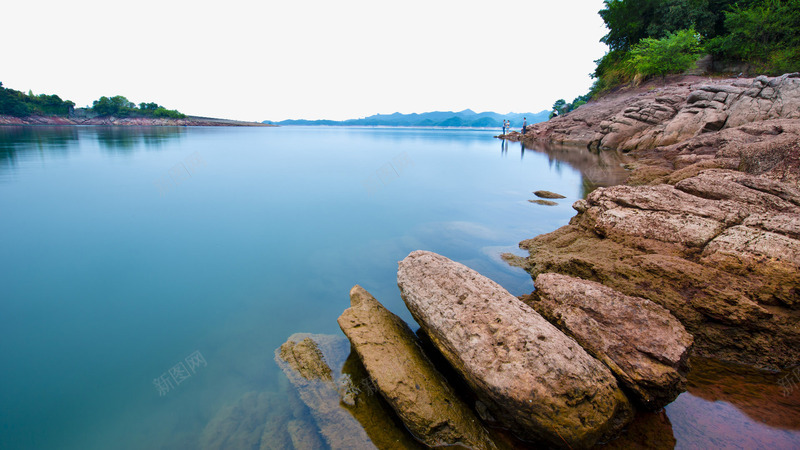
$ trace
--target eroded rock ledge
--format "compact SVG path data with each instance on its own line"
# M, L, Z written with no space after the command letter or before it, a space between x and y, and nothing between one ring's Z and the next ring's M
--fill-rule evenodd
M572 206L579 212L567 226L519 244L531 253L527 259L507 255L507 259L527 269L534 278L543 273L555 272L598 282L630 296L643 297L671 311L694 337L697 350L702 355L773 369L786 368L800 363L800 144L800 73L771 78L707 80L688 77L663 86L654 84L592 102L560 118L532 126L524 142L565 142L593 148L629 151L634 160L628 184L598 189Z

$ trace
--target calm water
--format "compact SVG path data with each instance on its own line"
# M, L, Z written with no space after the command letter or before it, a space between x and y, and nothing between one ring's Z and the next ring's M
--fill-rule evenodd
M609 184L608 172L596 173L595 162L617 174L618 161L521 149L518 143L503 147L487 130L439 130L320 128L88 128L0 127L0 374L0 449L85 449L198 448L203 428L222 410L252 392L285 393L287 382L273 360L274 350L294 332L340 334L335 318L349 305L348 290L360 283L393 311L411 323L396 286L396 263L414 249L428 249L457 260L496 280L515 295L531 292L531 277L499 260L501 252L518 252L516 243L565 224L573 214L570 204L596 185ZM715 409L718 402L687 393L667 409L679 447L686 433L678 425L693 412ZM553 190L568 197L552 208L528 203L535 189ZM781 442L798 443L796 427L780 425Z

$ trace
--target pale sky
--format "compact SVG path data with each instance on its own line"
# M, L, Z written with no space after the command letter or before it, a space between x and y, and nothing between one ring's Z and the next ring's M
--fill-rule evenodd
M478 112L536 112L549 108L558 97L569 100L588 91L596 61L608 48L597 41L607 32L597 12L603 8L603 0L540 1L404 0L390 3L378 0L278 1L140 1L128 2L75 0L67 1L10 0L2 6L0 81L8 88L58 95L85 107L101 96L123 95L135 103L152 101L187 114L245 120L324 119L339 120L381 114L473 109Z

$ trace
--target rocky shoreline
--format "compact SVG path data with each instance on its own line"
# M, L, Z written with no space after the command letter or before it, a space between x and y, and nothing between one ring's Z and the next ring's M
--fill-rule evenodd
M800 142L800 77L795 73L773 78L702 80L689 76L665 86L646 85L625 94L618 93L545 123L532 126L524 137L516 133L508 137L532 146L543 139L602 152L621 150L633 158L628 184L600 189L572 205L578 212L569 225L519 244L531 253L527 259L506 255L507 260L528 270L533 276L553 272L595 281L629 295L645 297L673 313L694 337L697 354L769 369L784 369L800 364Z
M276 126L261 123L191 116L182 119L137 117L133 118L101 117L90 118L73 116L68 117L54 116L31 116L22 118L10 116L0 115L0 125L50 125L61 126L84 125L107 126L249 126Z
M800 363L800 78L792 74L773 78L714 80L686 77L664 85L654 83L611 95L550 121L530 127L525 137L515 132L501 137L582 161L581 153L595 152L601 161L626 162L628 182L621 185L618 170L598 171L587 196L573 204L577 214L564 228L519 243L530 256L503 255L509 263L522 267L533 276L536 291L519 299L472 269L431 252L414 251L399 263L397 281L402 299L421 328L418 336L359 285L350 290L351 306L337 320L350 345L349 367L345 360L348 342L339 336L294 335L274 355L309 414L291 413L277 429L268 420L261 435L250 433L253 448L355 448L405 448L449 446L484 449L535 446L569 448L652 446L674 447L675 441L663 408L687 390L707 399L725 398L759 421L796 428L797 392L784 388L783 399L774 400L785 370ZM771 368L772 373L758 372L756 384L720 366L719 360L741 364L739 373ZM225 427L212 422L206 432L216 438ZM692 406L678 405L676 409L691 420ZM538 191L538 197L554 197L553 193Z

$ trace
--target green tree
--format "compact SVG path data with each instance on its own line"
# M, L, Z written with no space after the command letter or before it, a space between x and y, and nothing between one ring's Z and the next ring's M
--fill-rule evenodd
M702 49L700 42L701 36L692 29L667 34L667 36L661 39L646 38L631 48L628 63L635 72L644 76L664 76L671 73L680 73L689 68L700 56Z
M774 73L788 72L800 70L800 0L766 0L747 7L737 5L725 14L725 26L729 33L712 39L709 46L713 54L722 59L745 61L751 63L760 71Z

